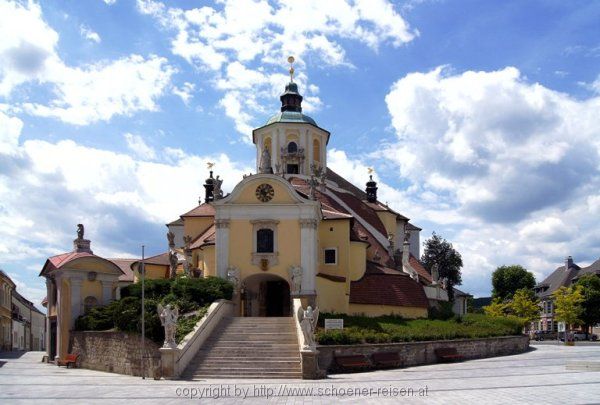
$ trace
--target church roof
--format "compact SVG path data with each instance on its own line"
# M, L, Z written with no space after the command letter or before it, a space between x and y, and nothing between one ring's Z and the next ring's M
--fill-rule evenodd
M214 244L215 242L215 234L216 228L214 223L207 228L191 243L190 248L193 249L200 248L204 246Z
M406 274L373 262L367 262L367 269L364 275L361 279L351 282L349 303L358 304L402 306L428 308L428 301L422 286Z
M74 261L74 260L86 257L91 257L106 261L116 266L122 272L123 272L121 268L110 260L101 257L88 252L78 252L74 251L53 256L47 259L40 273L40 276L44 275L54 270L57 270Z
M269 125L277 122L298 123L307 123L316 126L318 126L315 121L315 120L308 116L300 112L292 111L282 111L284 112L279 112L274 115L270 118L265 125Z
M214 208L211 204L207 203L203 203L190 211L180 216L183 218L184 217L214 217L215 213L215 209Z
M134 282L134 274L131 268L132 264L138 261L138 259L125 259L115 258L113 259L108 259L120 268L123 273L124 274L119 277L119 281L128 282Z

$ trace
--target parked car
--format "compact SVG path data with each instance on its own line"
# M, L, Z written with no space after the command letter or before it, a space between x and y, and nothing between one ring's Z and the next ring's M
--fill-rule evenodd
M575 341L586 340L591 340L596 341L598 338L599 337L595 334L587 334L583 332L574 332L573 334L573 338Z
M557 333L552 331L535 331L534 336L534 340L538 341L551 340L556 340L557 338Z

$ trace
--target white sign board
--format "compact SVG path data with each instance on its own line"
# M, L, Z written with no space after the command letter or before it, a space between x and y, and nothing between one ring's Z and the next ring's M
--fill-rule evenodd
M565 332L565 323L563 322L559 322L558 325L558 332Z
M325 330L336 329L343 329L343 319L325 319Z

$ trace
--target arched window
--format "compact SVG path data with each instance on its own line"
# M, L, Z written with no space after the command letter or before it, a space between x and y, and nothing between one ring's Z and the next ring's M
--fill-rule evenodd
M86 314L93 308L98 306L98 301L95 297L91 296L89 296L84 299L84 313Z
M321 153L320 148L320 143L318 139L314 139L313 142L313 160L316 162L320 162Z
M269 229L259 229L257 232L257 253L274 253L274 234L273 230Z
M288 143L287 148L288 153L297 153L298 149L298 147L296 143L292 141Z

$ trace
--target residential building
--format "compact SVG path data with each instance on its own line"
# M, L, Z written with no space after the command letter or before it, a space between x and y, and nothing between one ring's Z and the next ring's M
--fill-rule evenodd
M18 291L14 290L12 297L12 321L13 333L12 346L13 350L22 350L26 351L35 350L37 351L44 350L45 346L44 342L45 338L45 314L38 310L33 303L22 296Z
M12 350L12 312L11 314L12 306L12 294L16 286L9 276L0 269L0 351Z

